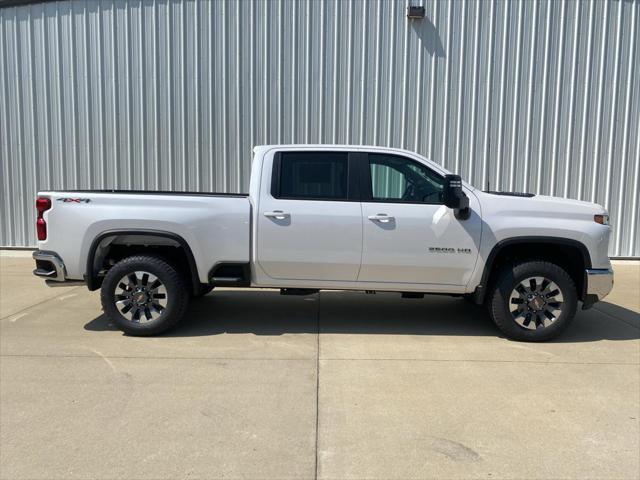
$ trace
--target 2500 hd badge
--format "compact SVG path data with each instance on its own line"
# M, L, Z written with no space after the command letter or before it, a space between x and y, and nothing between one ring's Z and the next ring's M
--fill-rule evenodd
M432 253L463 253L468 254L472 253L470 248L458 248L434 247L429 247L429 252Z

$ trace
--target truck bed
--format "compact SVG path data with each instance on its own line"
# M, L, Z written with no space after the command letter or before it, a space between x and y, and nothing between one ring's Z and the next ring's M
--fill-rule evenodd
M87 271L87 259L95 241L108 235L126 231L134 231L142 233L167 233L182 239L190 248L198 269L198 275L203 284L208 282L207 276L212 267L219 262L248 262L250 254L250 225L251 207L247 194L227 193L136 191L123 190L70 190L66 191L42 191L38 196L51 198L51 208L43 214L48 226L48 235L46 241L40 243L40 250L56 251L65 263L67 278L81 280Z

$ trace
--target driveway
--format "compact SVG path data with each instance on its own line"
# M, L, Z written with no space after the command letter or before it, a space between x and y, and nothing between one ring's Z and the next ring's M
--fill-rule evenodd
M516 343L503 338L481 310L455 298L433 296L422 299L399 299L399 295L329 292L303 297L280 296L277 291L218 290L191 304L187 320L170 334L154 338L124 337L101 313L98 294L81 287L49 288L31 275L31 259L2 256L0 283L0 478L5 479L121 478L126 479L195 478L407 479L412 478L587 478L636 479L640 477L640 263L616 264L616 286L608 299L590 310L579 312L574 324L559 340L541 344Z

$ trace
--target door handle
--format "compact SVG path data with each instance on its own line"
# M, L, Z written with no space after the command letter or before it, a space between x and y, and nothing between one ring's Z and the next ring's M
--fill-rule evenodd
M274 218L280 220L282 220L290 217L290 214L282 211L280 210L276 210L274 211L270 211L264 212L264 216L268 218Z
M368 216L368 219L379 222L384 223L388 223L394 220L395 220L395 218L384 213L379 213L377 214Z

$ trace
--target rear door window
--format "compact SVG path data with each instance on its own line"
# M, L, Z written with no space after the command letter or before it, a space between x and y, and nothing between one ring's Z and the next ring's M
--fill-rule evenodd
M274 164L274 183L272 187L272 193L275 198L286 199L348 200L348 184L349 164L347 152L282 152Z

